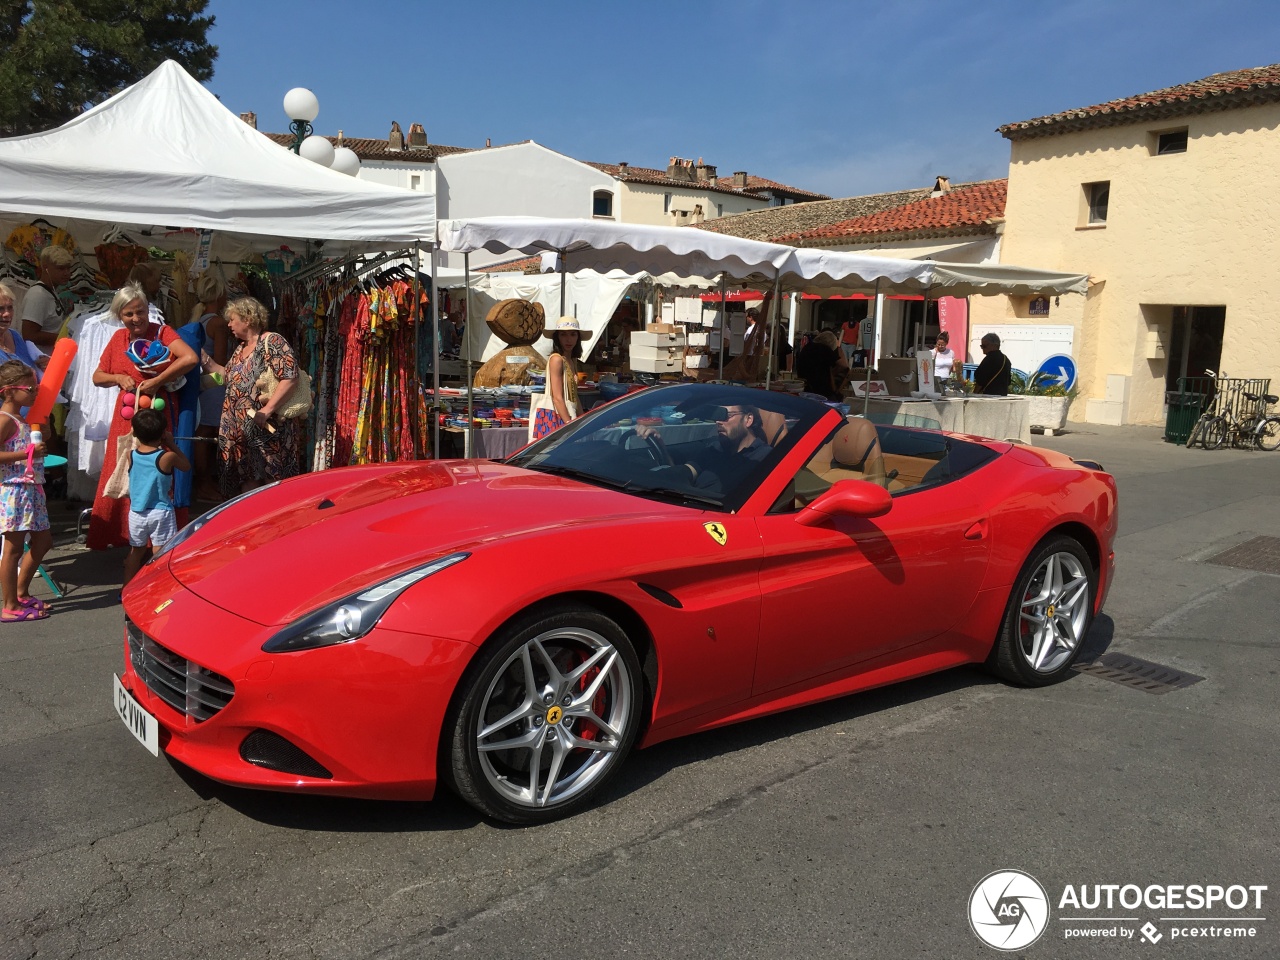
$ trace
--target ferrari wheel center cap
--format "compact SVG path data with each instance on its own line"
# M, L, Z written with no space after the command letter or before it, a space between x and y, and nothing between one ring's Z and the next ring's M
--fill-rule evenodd
M563 712L560 706L553 706L546 712L546 722L550 725L555 725L563 718Z
M1050 604L1046 610L1046 616L1052 618L1055 614L1055 609L1054 605Z

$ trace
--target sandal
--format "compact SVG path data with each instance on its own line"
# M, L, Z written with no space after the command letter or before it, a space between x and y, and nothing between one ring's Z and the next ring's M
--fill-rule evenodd
M46 612L50 609L49 605L40 599L33 596L29 596L24 598L18 598L18 602L23 607Z
M19 610L13 611L6 609L0 609L0 622L7 623L21 622L46 619L48 615L47 611L41 610L31 607L24 607Z

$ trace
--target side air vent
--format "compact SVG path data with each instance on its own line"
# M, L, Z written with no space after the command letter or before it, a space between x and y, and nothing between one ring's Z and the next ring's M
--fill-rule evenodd
M663 604L679 609L683 608L682 603L674 596L670 593L658 587L644 583L637 583L638 587Z
M298 747L279 735L269 731L258 729L249 734L241 744L240 755L248 763L285 773L320 779L332 779L332 773Z

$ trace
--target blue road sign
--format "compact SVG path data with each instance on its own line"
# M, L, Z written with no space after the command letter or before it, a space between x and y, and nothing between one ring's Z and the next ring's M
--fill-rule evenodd
M1077 375L1077 368L1075 362L1068 354L1058 354L1051 356L1044 360L1036 372L1036 376L1046 385L1058 385L1069 391L1075 386Z

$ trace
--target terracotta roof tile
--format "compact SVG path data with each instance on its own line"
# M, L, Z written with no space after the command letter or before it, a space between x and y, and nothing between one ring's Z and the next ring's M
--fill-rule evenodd
M1216 74L1203 79L1159 90L1001 126L997 130L1007 138L1013 140L1144 121L1212 112L1280 100L1280 63L1266 66Z
M510 273L517 272L527 274L542 274L541 264L542 260L540 255L517 259L476 268L475 272L488 273Z
M778 237L798 233L888 209L928 196L928 187L872 195L816 201L757 210L706 221L696 226L700 229L742 238L768 241Z
M435 144L430 144L424 148L406 148L402 150L391 150L386 139L344 137L339 145L338 137L326 137L336 146L341 145L353 150L361 160L375 160L428 163L434 163L437 156L469 152L473 149ZM267 137L282 146L291 147L294 139L292 134L264 133Z
M897 206L853 218L774 238L778 242L802 246L827 246L850 242L989 232L995 223L1003 220L1008 180L1000 179L959 186L937 196L928 196Z
M688 180L669 176L666 170L628 166L626 175L622 177L620 165L583 161L589 165L609 175L629 182L676 187L693 190L700 190L744 196L757 196L766 192L802 200L821 200L830 199L825 195L803 190L758 177L748 176L746 188L733 186L733 177L721 177L714 180Z

